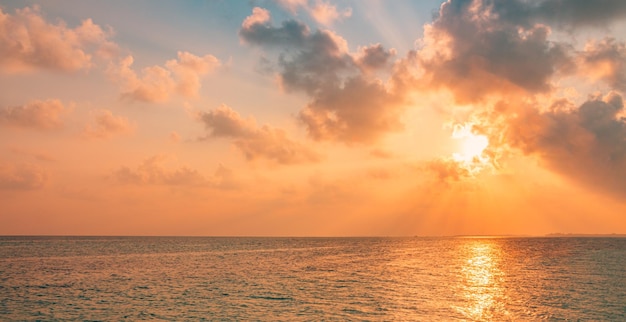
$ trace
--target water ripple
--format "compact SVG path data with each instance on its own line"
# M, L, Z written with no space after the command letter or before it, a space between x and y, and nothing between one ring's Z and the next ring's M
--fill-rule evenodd
M270 320L274 321L353 320L413 321L418 320L512 321L525 320L626 320L626 239L611 238L247 238L17 237L0 237L0 320L130 320Z

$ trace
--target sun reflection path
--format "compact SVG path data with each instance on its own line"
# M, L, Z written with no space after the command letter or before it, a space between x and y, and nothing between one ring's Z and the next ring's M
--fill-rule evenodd
M465 263L461 270L462 276L462 283L463 296L467 306L457 308L464 316L472 320L490 320L494 318L508 315L505 308L504 301L505 294L503 285L504 274L500 267L500 263L502 256L499 245L492 240L480 239L475 239L470 241L465 245L464 252Z

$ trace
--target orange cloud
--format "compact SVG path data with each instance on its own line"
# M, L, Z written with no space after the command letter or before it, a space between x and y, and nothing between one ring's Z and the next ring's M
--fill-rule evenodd
M585 46L584 51L580 54L581 62L581 68L585 76L591 76L603 80L614 89L626 90L626 44L623 42L619 42L611 38L606 38L600 41L591 41Z
M325 25L329 25L338 20L351 17L352 13L352 8L347 8L342 11L338 11L336 6L324 1L316 1L316 3L308 10L312 18L313 18L319 23Z
M231 170L221 165L218 168L213 177L206 177L196 170L185 166L170 168L167 163L168 157L162 155L158 155L146 159L139 165L135 168L125 167L121 167L113 173L113 177L119 182L124 184L145 185L161 185L187 187L206 187L223 188L227 189L236 187L237 183Z
M140 78L135 71L131 69L134 60L132 56L128 56L120 61L119 66L115 66L111 65L108 70L109 75L117 81L122 84L122 97L137 101L150 102L164 102L169 98L170 94L175 88L175 84L171 76L171 72L159 66L155 66L147 67L142 70L142 75Z
M22 9L17 9L13 15L3 12L0 7L0 71L7 73L25 72L40 69L45 69L61 71L73 71L90 68L92 64L92 58L94 54L102 56L109 56L117 51L117 45L108 40L113 32L109 30L105 31L90 19L84 20L81 25L74 28L68 28L65 23L61 21L56 24L51 24L45 21L37 5L32 8L26 7Z
M122 85L122 97L137 101L150 102L166 102L173 93L177 93L185 97L192 97L196 96L200 88L200 81L201 77L218 67L220 63L218 59L211 55L207 55L200 57L187 52L178 52L178 59L170 60L165 63L165 68L160 66L150 66L142 69L140 77L131 67L134 62L133 56L128 56L121 60L118 65L110 65L107 72L113 79Z
M220 66L220 61L215 57L211 55L206 55L202 57L199 57L187 52L178 52L178 60L170 60L166 62L166 67L173 72L176 79L178 93L186 97L193 97L197 95L200 87L200 77L207 74L211 71Z
M470 172L460 164L456 161L449 159L437 159L431 161L427 163L425 169L432 171L439 180L440 182L445 183L451 181L458 181L462 179L470 176Z
M83 135L88 138L107 138L118 135L130 133L133 129L133 127L130 123L127 118L113 115L111 111L107 110L100 110L95 116L93 121L84 128Z
M39 167L31 164L11 164L0 162L0 189L13 190L32 190L42 188L45 184L48 178L46 171Z
M283 7L288 10L293 14L295 14L297 9L300 7L304 7L308 5L308 0L276 0L277 3Z
M270 21L270 12L264 8L256 7L254 8L253 9L253 13L249 16L245 18L242 24L242 28L245 30L252 28L254 25L263 24L269 21Z
M7 107L0 109L0 126L6 126L28 128L32 128L42 130L49 130L59 128L62 126L61 116L68 111L59 100L53 99L43 101L39 100L35 100L21 106Z
M238 113L227 106L224 105L209 112L203 112L199 114L199 119L210 132L210 137L225 137L233 139L234 144L245 156L247 160L252 160L260 158L264 158L280 164L290 164L310 162L315 162L319 160L319 156L314 151L302 144L290 139L285 131L265 125L260 127L256 126L256 122L253 118L243 119Z

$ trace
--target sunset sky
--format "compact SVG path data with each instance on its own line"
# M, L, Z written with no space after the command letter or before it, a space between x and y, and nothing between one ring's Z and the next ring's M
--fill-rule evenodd
M0 234L107 235L247 235L259 236L476 235L571 233L626 233L626 114L622 97L626 88L626 1L537 0L363 1L292 0L208 1L0 1Z

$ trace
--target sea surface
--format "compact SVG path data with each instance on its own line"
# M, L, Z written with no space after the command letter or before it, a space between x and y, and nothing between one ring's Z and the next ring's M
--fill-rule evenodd
M626 321L626 238L273 238L163 237L0 237L0 321L54 320L157 321L203 320L274 321L524 321L548 320Z

